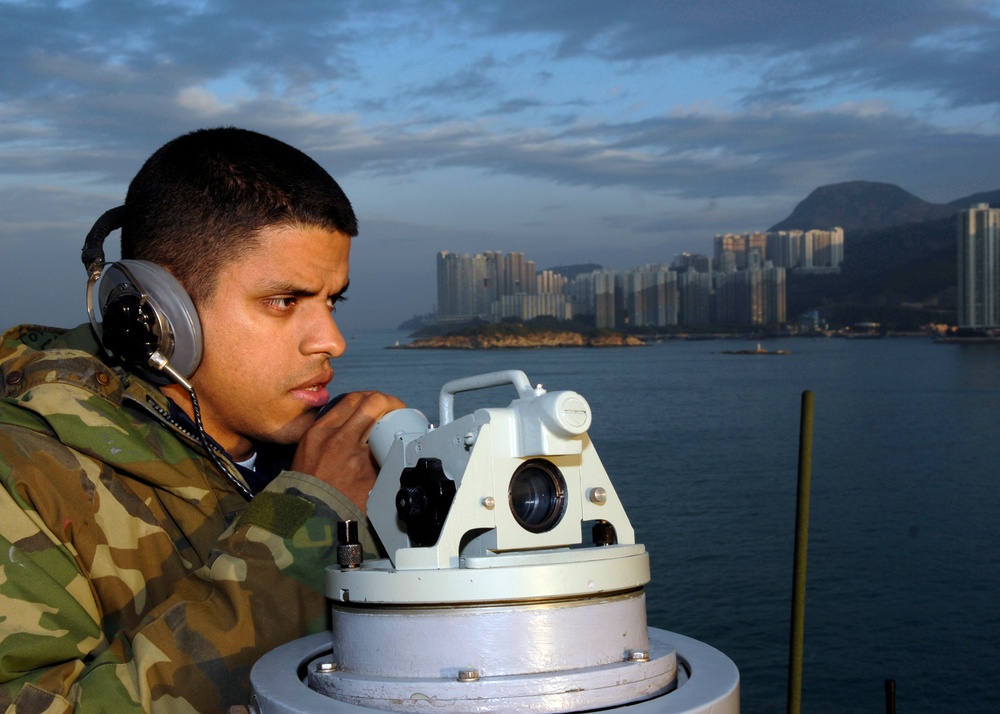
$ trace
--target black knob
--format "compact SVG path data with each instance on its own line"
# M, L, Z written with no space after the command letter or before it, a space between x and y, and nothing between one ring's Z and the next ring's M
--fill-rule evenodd
M397 493L396 498L396 506L398 515L402 520L407 521L410 519L422 518L427 511L428 503L427 496L423 488L415 486L402 487Z

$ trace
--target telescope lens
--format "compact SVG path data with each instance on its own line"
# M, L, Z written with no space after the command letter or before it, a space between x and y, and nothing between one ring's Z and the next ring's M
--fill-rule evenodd
M509 493L510 507L516 522L531 533L543 533L550 530L561 520L566 508L566 483L559 469L549 462L541 459L534 459L523 464L516 470L510 482Z

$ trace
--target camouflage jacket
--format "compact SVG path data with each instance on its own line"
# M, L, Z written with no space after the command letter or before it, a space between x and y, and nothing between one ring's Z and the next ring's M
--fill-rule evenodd
M173 711L217 712L249 700L249 669L262 654L283 643L327 626L323 568L335 560L335 523L340 518L368 521L342 494L311 476L284 470L249 503L214 468L197 440L169 421L166 398L153 385L99 360L88 326L68 332L23 325L7 332L0 343L0 689L0 709L8 712ZM370 553L376 548L369 529L362 527L362 543Z

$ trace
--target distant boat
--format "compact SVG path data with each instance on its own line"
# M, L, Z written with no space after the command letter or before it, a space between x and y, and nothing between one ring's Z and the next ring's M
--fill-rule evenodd
M756 349L728 350L721 352L724 354L747 355L786 355L791 353L787 350L781 349L773 351L770 351L762 347L761 343L757 343Z
M854 323L851 327L838 331L835 336L851 339L875 339L883 337L883 333L881 329L881 324L876 322L861 322Z

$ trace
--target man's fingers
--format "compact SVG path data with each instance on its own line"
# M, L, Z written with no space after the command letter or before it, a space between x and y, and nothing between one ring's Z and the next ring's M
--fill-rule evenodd
M356 439L358 443L365 443L371 429L380 418L389 412L406 407L404 403L398 399L380 392L370 391L368 392L354 392L346 395L327 413L322 416L311 429L320 432L340 431L345 440Z

